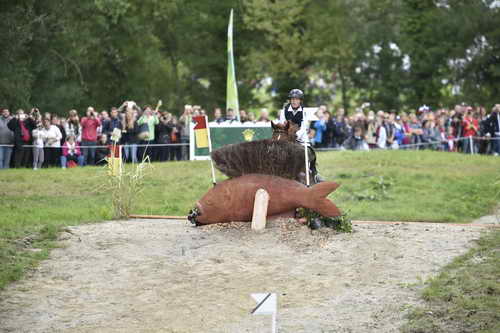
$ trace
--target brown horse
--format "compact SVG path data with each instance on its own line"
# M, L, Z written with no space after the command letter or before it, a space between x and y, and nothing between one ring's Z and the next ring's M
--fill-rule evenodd
M305 160L304 147L296 141L296 134L298 127L290 122L285 124L272 124L273 130L273 135L272 139L260 140L227 145L213 151L211 156L216 168L230 178L234 178L249 174L265 174L278 176L284 178L293 179L305 183ZM309 148L309 161L314 163L316 159L314 152ZM311 184L314 184L314 175L313 168L311 168Z
M286 123L280 124L282 123L275 124L271 121L272 130L273 128L272 141L284 141L292 143L299 145L302 147L304 146L298 142L297 143L296 134L299 129L298 125L289 121L284 122ZM309 147L308 152L308 156L310 168L309 167L310 175L310 180L311 184L315 184L315 175L317 174L316 165L316 155L313 149ZM301 174L298 178L301 182L305 183L305 165ZM293 155L289 157L292 159L297 159L297 156ZM304 155L304 151L302 149L302 155Z
M286 141L294 143L296 143L296 133L299 129L299 128L295 123L288 121L287 121L283 124L279 123L275 125L272 121L271 124L273 132L272 136L272 140L277 141Z

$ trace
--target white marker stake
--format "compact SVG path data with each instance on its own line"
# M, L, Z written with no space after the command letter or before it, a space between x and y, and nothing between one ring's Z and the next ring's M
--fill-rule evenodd
M255 196L253 214L251 226L251 229L258 232L264 230L266 227L267 213L269 200L269 196L268 192L263 189L258 189Z
M307 143L308 139L307 138L305 142L304 140L305 157L305 161L306 179L306 186L309 187L310 187L310 173L309 166L308 151L308 147Z
M309 122L312 120L320 120L316 117L315 113L317 112L318 108L304 108L304 115L305 119L303 121L307 122L306 123L306 134L304 142L305 155L305 159L306 181L306 186L310 188L310 172L309 163L308 152L308 148L309 136L308 138Z
M257 302L257 306L252 310L251 314L256 315L272 315L272 333L276 333L276 322L277 302L277 298L275 293L254 293L256 294L251 294L252 298Z

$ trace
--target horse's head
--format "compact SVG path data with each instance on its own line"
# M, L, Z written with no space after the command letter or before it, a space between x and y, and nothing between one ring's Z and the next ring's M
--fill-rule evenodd
M296 140L296 133L299 129L297 125L289 121L287 121L283 124L274 124L272 121L271 124L273 131L272 140L277 141L284 141L295 142Z

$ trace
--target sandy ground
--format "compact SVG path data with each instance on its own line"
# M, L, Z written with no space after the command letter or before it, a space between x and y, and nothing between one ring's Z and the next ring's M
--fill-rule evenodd
M454 257L465 252L484 228L425 224L355 224L353 234L337 234L330 230L311 231L295 222L273 222L265 232L258 234L251 231L248 224L236 224L195 228L185 221L147 220L130 220L73 227L61 235L61 247L52 251L51 256L23 281L11 285L0 296L0 332L271 332L270 317L249 315L256 304L249 294L259 292L274 292L278 294L278 332L396 332L404 322L404 316L412 306L418 303L418 292L424 279L434 274Z

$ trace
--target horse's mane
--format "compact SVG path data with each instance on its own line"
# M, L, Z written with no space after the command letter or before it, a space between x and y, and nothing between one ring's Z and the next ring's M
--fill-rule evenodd
M296 179L298 174L304 169L305 160L304 153L304 149L299 145L285 141L275 141L267 139L263 140L227 145L222 147L212 152L211 156L216 168L226 175L231 178L237 177L246 174L255 173L273 175L291 179Z

